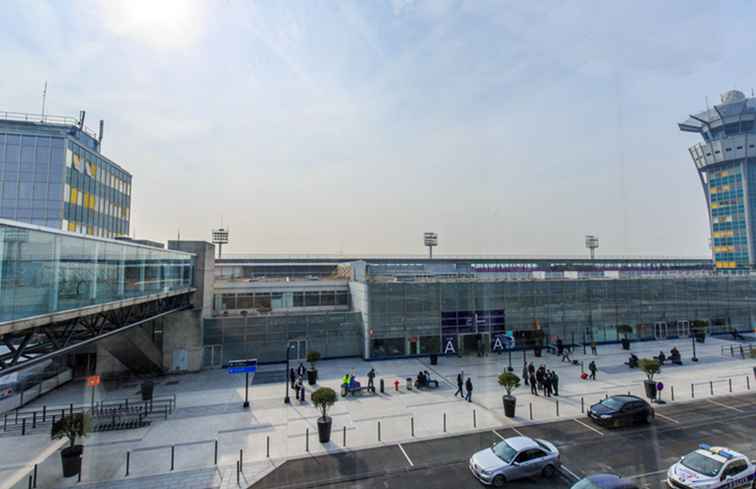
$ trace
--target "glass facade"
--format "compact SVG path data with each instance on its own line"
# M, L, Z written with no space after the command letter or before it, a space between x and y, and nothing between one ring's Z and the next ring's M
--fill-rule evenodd
M0 120L0 218L8 219L100 237L128 236L129 230L131 195L131 175L99 153L97 140L74 125L60 125Z
M38 315L74 309L86 306L187 288L192 284L193 258L191 254L80 236L59 231L51 231L0 220L0 322L15 320Z
M748 227L746 223L746 202L744 196L744 177L741 172L741 162L735 162L708 173L709 203L712 227L712 245L716 268L721 269L727 269L748 267L749 262L748 237Z
M234 310L256 310L263 313L271 311L295 308L335 306L349 307L350 302L349 290L345 288L341 290L291 291L259 291L227 292L215 294L214 307L215 311Z

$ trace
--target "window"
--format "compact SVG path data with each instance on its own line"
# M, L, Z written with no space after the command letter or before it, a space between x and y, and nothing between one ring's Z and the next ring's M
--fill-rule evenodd
M309 307L312 306L319 306L320 304L320 292L306 292L305 295L305 305Z
M735 476L747 468L747 463L743 460L735 460L728 465L723 472L723 475L728 476Z
M303 307L304 305L304 293L302 292L294 292L293 295L293 306L296 307Z

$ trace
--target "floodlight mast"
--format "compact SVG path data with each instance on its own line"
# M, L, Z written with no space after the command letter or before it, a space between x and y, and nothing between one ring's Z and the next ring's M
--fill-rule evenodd
M222 246L229 243L229 229L227 228L212 229L212 243L218 245L218 259L222 258Z
M437 233L431 232L424 232L424 246L428 247L429 253L429 259L433 259L433 247L437 246L438 242L438 237Z
M594 235L585 235L585 246L590 252L590 258L591 260L595 259L595 250L599 248L599 238Z

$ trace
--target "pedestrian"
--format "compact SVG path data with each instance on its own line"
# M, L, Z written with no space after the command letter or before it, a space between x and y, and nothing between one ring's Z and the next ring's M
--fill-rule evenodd
M559 376L558 376L556 371L551 371L551 382L553 387L554 393L555 396L559 396L559 388L558 390L559 382Z
M532 375L536 374L535 373L535 368L533 363L531 362L528 367L528 372Z
M593 355L597 355L597 344L595 340L592 340L591 345L591 351Z
M297 368L297 375L303 377L304 377L305 373L305 367L301 361L299 365Z
M306 389L305 391L304 381L302 377L301 376L299 380L300 388L300 402L303 403L305 402L305 397Z
M374 381L376 374L374 368L370 368L372 369L368 372L368 391L375 393L375 390Z
M563 349L561 360L562 362L566 361L571 363L570 354L570 353L569 349Z
M540 366L536 372L536 379L537 381L538 389L543 391L544 389L544 382L545 370L544 365Z
M346 396L349 392L350 376L347 372L342 378L341 384L342 386L342 396Z
M473 385L471 380L472 379L468 377L465 383L466 393L465 399L469 402L471 402L471 398L473 389Z
M562 339L558 337L556 341L557 353L558 355L562 355L564 348L563 340Z
M463 386L464 384L463 371L460 371L457 376L457 384L458 388L454 395L455 397L460 394L460 397L464 397Z
M299 400L300 396L301 380L301 377L297 377L297 380L296 378L294 387L295 391L295 397L298 401Z
M591 373L590 375L590 379L592 380L596 380L596 377L597 367L594 360L589 363L589 369Z
M522 376L524 380L525 385L529 385L529 375L528 371L527 364L524 363L523 365Z
M289 375L290 384L292 389L294 388L294 386L296 379L296 374L294 369L292 368L290 368Z
M551 397L552 389L550 372L547 370L544 374L544 378L543 382L544 386L544 396L547 397Z
M536 379L534 374L532 373L531 372L529 376L530 380L531 394L538 396L538 393Z

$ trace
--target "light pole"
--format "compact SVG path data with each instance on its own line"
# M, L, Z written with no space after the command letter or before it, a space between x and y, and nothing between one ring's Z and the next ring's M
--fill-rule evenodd
M249 383L249 373L245 371L245 400L243 404L244 409L249 407L248 395ZM248 310L242 310L241 313L244 319L244 330L243 335L244 341L246 344L247 332L247 320Z
M438 237L437 233L431 232L424 232L424 246L428 247L429 253L429 259L432 259L432 251L433 247L437 246L438 242Z
M691 336L693 352L693 357L690 359L694 362L698 362L698 358L696 356L696 338L694 334L691 335Z
M285 381L285 393L284 404L290 404L289 387L289 383L290 353L294 345L287 343L286 352L286 358Z

